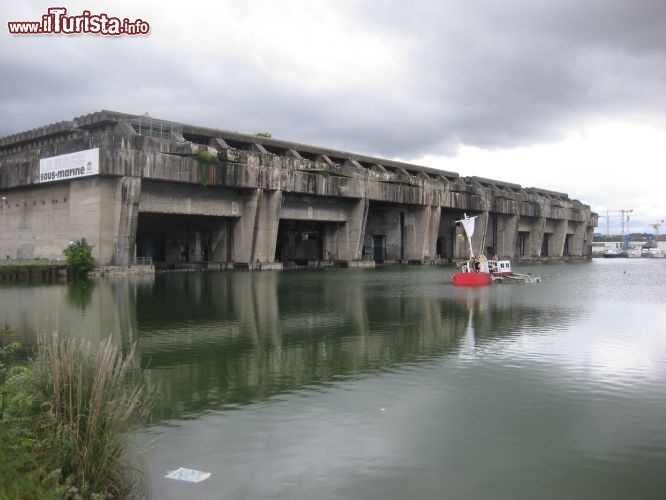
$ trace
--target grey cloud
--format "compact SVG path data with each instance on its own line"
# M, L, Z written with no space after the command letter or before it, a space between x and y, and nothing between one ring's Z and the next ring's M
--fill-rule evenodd
M246 132L270 131L275 137L381 156L412 158L427 154L453 154L460 143L487 148L509 147L560 140L569 129L595 118L618 119L629 116L662 121L666 107L666 3L661 0L589 2L515 0L511 1L439 2L416 0L408 4L391 0L384 2L345 2L357 26L393 39L406 51L407 59L396 59L397 76L389 81L373 81L359 73L357 86L297 89L275 75L270 65L259 65L252 57L220 48L218 58L199 56L196 45L167 52L151 40L53 37L48 45L18 37L8 39L11 49L0 54L0 64L12 78L0 80L0 136L104 108L137 113L149 112L156 117Z

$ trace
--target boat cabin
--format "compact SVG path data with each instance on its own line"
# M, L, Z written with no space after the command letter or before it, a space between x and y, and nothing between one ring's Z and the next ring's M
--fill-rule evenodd
M488 263L489 269L492 274L505 275L509 275L513 274L512 272L510 260L489 260Z

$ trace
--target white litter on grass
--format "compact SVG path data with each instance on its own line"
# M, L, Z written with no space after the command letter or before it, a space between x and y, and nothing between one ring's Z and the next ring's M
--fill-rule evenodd
M181 467L169 473L164 477L166 478L183 481L197 483L205 480L211 476L211 472L205 472Z

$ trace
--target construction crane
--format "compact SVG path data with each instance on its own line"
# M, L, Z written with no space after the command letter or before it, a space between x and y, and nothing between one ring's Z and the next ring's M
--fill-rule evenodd
M599 218L605 217L607 219L606 224L606 236L609 237L610 235L610 217L621 217L621 234L623 238L625 234L625 221L630 221L629 214L635 210L631 209L622 209L620 210L606 210L606 215L600 215Z
M664 222L664 220L657 220L657 223L653 224L650 224L650 227L654 228L655 232L655 242L658 246L659 236L659 229Z

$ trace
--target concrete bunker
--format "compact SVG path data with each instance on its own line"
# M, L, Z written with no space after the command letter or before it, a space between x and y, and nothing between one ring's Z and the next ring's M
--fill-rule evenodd
M362 260L422 263L456 259L468 254L454 223L465 213L479 216L479 231L472 237L476 251L523 259L589 256L597 216L585 205L562 193L440 171L421 166L222 130L174 123L104 110L0 139L0 183L3 233L0 242L1 255L16 258L57 258L71 239L84 237L94 245L94 256L101 265L127 266L135 264L134 257L150 257L159 262L189 265L202 262L234 264L220 267L273 268L273 259L319 260L338 261L342 265ZM43 182L42 170L85 157L90 170L78 176ZM214 147L218 162L210 165L195 158Z

